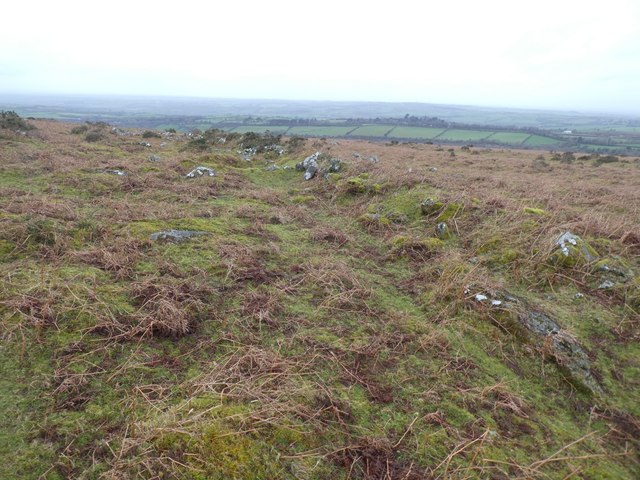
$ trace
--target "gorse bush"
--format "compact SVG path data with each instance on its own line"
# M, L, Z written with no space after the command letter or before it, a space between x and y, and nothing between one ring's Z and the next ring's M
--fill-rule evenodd
M26 122L14 111L0 111L0 128L4 129L17 130L30 130L34 128L34 127Z
M103 139L103 135L101 132L97 131L90 131L85 137L85 141L90 142L96 142L102 139Z
M85 133L88 131L88 126L86 125L83 125L79 126L72 128L71 133L72 134L77 135Z
M142 135L143 138L159 138L162 136L158 133L150 130L146 130Z

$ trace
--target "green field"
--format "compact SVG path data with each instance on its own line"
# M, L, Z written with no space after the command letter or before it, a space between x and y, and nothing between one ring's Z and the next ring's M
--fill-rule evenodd
M531 135L527 133L513 132L497 132L484 139L492 142L504 143L514 145L520 145Z
M350 133L350 136L380 137L382 137L394 127L391 125L364 125L359 127L354 131Z
M441 128L415 127L409 127L401 126L397 127L390 132L388 136L391 138L424 139L432 139L442 133L445 130Z
M252 126L239 126L231 129L232 132L241 134L249 132L264 133L268 131L272 133L278 134L282 134L286 132L290 127L285 125L256 125Z
M488 131L472 130L461 130L451 129L438 136L437 140L456 141L475 141L482 140L489 136L492 132Z
M538 135L532 135L524 141L524 145L529 146L545 146L552 145L560 143L559 141L551 138Z
M290 135L317 136L321 137L324 136L345 136L349 132L355 128L355 126L344 126L346 127L338 126L299 126L293 127L287 132Z

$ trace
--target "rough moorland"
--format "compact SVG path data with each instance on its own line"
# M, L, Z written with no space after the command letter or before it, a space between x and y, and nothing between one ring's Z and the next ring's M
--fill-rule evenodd
M0 456L0 478L167 478L218 479L639 478L638 440L640 436L640 163L637 159L519 151L269 137L208 132L186 136L180 133L125 131L100 124L79 125L33 120L34 130L0 129Z

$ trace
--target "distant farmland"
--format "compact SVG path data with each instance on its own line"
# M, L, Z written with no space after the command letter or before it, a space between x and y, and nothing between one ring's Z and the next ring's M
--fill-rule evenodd
M281 126L260 125L258 126L241 126L235 127L231 129L232 132L239 133L243 134L249 132L264 133L268 131L275 134L284 134L290 127L285 125Z
M516 145L522 145L524 141L528 139L531 135L527 133L513 132L497 132L485 138L486 141Z
M468 130L462 130L452 129L445 132L438 136L438 140L455 141L465 142L470 141L477 141L482 140L488 137L494 133L490 131Z
M474 128L442 128L404 125L361 123L354 121L334 122L322 125L286 125L287 119L282 120L283 124L272 125L264 123L259 124L233 123L228 118L217 124L202 122L197 126L201 129L218 128L240 134L254 132L263 134L267 132L277 135L313 137L345 138L398 141L407 142L427 142L463 145L468 144L492 146L517 147L537 149L558 149L563 150L620 153L632 153L640 148L639 143L632 134L611 134L601 132L597 135L562 134L550 132L549 136L520 130L513 131L478 127ZM161 128L176 127L172 124L165 123Z
M419 139L430 140L441 134L445 129L441 128L417 127L400 126L393 129L388 136L389 138L412 139Z
M269 131L275 134L281 134L320 137L350 137L379 139L386 138L386 139L464 143L476 142L514 146L545 147L559 145L560 141L553 138L522 132L516 132L468 129L452 129L414 126L401 126L369 124L365 125L351 124L353 125L303 126L271 125L244 125L226 128L233 132L240 133L252 132L263 133Z
M538 135L532 135L526 139L523 145L527 146L536 147L545 147L550 145L559 144L558 140L551 138Z
M375 137L383 137L389 132L395 128L394 126L390 125L364 125L357 128L349 134L352 136Z
M314 136L319 137L325 136L336 137L345 136L357 127L357 125L353 125L349 126L300 126L292 127L287 133L290 135Z

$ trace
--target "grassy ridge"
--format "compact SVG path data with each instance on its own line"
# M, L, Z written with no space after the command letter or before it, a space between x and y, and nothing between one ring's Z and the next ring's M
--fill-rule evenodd
M214 137L198 143L176 134L148 140L152 147L141 145L140 133L118 136L104 126L96 143L71 133L72 124L35 121L38 130L25 136L3 132L0 161L0 312L2 319L0 414L0 478L362 478L567 478L637 478L638 456L640 364L637 275L611 289L598 289L603 275L590 264L562 265L549 261L557 236L568 228L586 238L601 257L626 270L638 271L637 161L598 164L590 158L564 163L531 151L439 149L429 145L334 144L316 139L287 147L285 155L259 154L248 163L236 153L240 143L222 146ZM495 297L506 293L552 317L589 352L589 361L603 394L582 389L554 358L550 345L527 341L505 308L494 308L476 300L476 293ZM316 149L344 160L344 171L305 182L293 166ZM151 242L149 234L166 229L189 229L205 233L182 243ZM217 176L188 179L184 175L197 165L214 167ZM439 222L447 222L452 235L435 239ZM437 201L433 212L420 206L428 197ZM108 173L113 168L124 168L124 176ZM567 191L566 176L570 174L573 193Z

